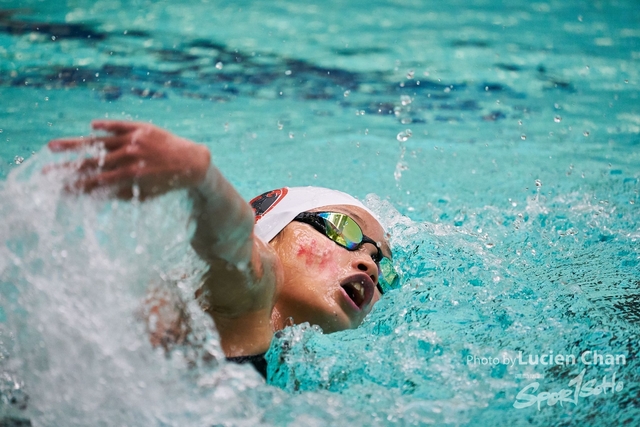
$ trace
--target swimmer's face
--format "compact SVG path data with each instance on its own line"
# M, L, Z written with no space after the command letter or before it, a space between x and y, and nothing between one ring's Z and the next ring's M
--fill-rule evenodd
M295 324L306 322L320 326L327 333L357 327L379 299L381 295L376 288L379 273L378 266L372 258L378 251L373 244L365 243L353 252L340 246L308 224L294 221L287 225L277 237L271 242L279 256L284 272L284 281L279 289L273 316L274 324L278 330L289 324L287 320L290 316ZM380 243L383 255L390 258L391 253L382 228L376 220L365 210L354 206L336 205L314 209L313 212L331 211L347 214L357 222L365 235Z

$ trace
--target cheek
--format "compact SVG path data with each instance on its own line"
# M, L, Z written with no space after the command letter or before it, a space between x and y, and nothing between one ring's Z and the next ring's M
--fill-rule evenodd
M325 242L321 242L314 238L304 236L304 238L299 238L297 247L295 251L297 260L303 265L307 267L312 267L316 266L325 269L331 267L335 267L336 262L333 262L333 254L331 250L332 248L327 248Z

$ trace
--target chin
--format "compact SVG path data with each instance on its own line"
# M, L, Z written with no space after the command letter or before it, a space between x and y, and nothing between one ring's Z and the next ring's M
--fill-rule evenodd
M342 313L340 313L337 318L333 318L326 320L322 322L318 322L318 326L320 326L325 334L343 331L349 329L353 329L359 325L353 325L351 320Z

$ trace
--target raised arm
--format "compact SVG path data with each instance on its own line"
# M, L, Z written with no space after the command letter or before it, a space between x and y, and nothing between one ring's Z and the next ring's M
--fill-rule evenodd
M86 145L102 144L105 151L99 158L88 158L79 165L79 174L74 186L78 191L90 192L100 188L110 189L116 197L126 199L134 198L134 191L140 199L156 196L175 189L188 189L193 201L193 217L196 223L196 230L192 240L193 249L210 265L199 297L208 313L213 317L221 337L223 349L228 356L257 354L268 349L272 334L270 319L281 268L277 257L270 246L253 236L253 211L210 160L210 153L206 147L172 134L151 124L119 121L93 121L92 128L108 132L106 136L62 139L50 141L49 148L53 151L74 150Z

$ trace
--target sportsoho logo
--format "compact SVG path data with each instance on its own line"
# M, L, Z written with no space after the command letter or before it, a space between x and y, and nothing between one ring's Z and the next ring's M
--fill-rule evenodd
M540 383L536 381L529 383L517 393L513 406L517 409L521 409L536 405L539 411L544 403L548 406L571 404L578 405L580 399L599 395L612 396L624 389L624 382L617 375L617 371L599 378L586 379L587 368L583 368L579 374L569 380L566 388L548 391L541 390ZM467 364L477 365L542 366L562 365L569 366L580 364L587 366L601 365L610 366L626 365L626 356L622 354L610 354L590 350L582 352L578 357L572 354L556 354L552 351L541 354L534 354L524 355L521 351L514 357L507 356L497 357L480 357L472 355L467 356ZM517 375L523 377L542 378L540 374Z

